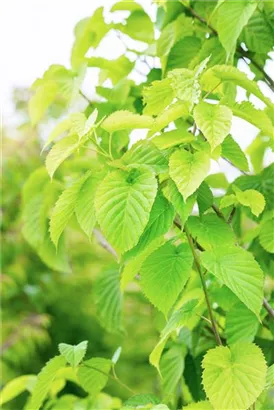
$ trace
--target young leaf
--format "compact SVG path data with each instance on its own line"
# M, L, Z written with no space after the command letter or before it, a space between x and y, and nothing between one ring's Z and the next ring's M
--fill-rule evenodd
M144 114L151 115L156 115L163 111L173 100L175 96L175 94L172 88L170 83L171 83L170 79L166 78L166 79L160 81L156 81L152 82L151 86L143 88L143 101L146 105L144 109Z
M148 256L141 269L141 283L142 289L150 301L161 311L166 315L175 302L179 294L186 283L191 271L193 260L191 250L187 244L182 244L177 247L170 242L169 241Z
M101 127L111 133L118 130L128 129L141 128L152 128L154 121L153 117L146 115L141 115L133 113L129 111L116 111L106 118L101 125Z
M120 276L118 270L110 270L105 272L98 277L95 282L93 291L94 299L97 311L97 315L99 322L107 331L117 333L123 330L122 322L122 318L123 296L120 289Z
M207 214L200 217L192 216L189 217L187 224L191 233L193 238L197 238L198 243L207 250L209 250L220 245L220 244L225 245L234 245L236 240L233 232L229 225L224 221L220 219L217 215L213 214Z
M65 366L66 362L65 358L62 356L56 356L47 362L46 364L38 375L37 381L34 388L32 393L31 398L27 406L27 410L39 410L41 407L49 391L50 391L51 385L55 378L57 373L61 368Z
M244 205L245 206L250 207L251 211L254 215L258 217L261 214L265 207L265 200L263 195L259 192L253 189L242 191L236 186L234 185L233 187L236 197L240 204Z
M95 205L98 220L103 231L110 243L118 250L123 253L136 245L149 219L150 212L157 192L157 182L154 176L148 169L133 169L129 171L116 171L109 174L99 186L96 194Z
M91 397L95 397L106 385L108 381L108 375L110 371L112 364L111 360L106 359L98 357L93 358L83 362L78 371L78 378L81 385L86 392L88 392Z
M255 260L251 253L243 249L236 246L218 246L212 250L201 253L201 261L205 268L214 275L222 282L253 312L259 317L262 304L263 294L263 273L259 265Z
M185 102L189 103L191 109L193 105L198 103L201 92L200 86L194 71L184 68L181 69L176 69L169 72L168 77L171 82L171 86L175 93L177 98Z
M56 203L51 216L50 223L50 236L57 249L59 239L66 226L74 213L76 201L80 190L82 186L88 175L84 176L77 181L70 187L63 191L63 192Z
M207 352L203 360L202 365L204 369L203 374L203 384L207 395L214 408L229 410L248 409L256 400L264 388L267 368L264 356L260 348L253 344L240 342L229 347L219 346Z
M227 107L223 105L218 104L218 105L209 104L202 101L195 107L194 112L194 119L198 127L202 132L210 144L212 152L218 145L222 143L230 131L232 119L232 111Z
M178 189L183 196L185 201L191 194L193 194L196 190L201 184L207 175L209 171L210 165L210 160L209 156L205 153L201 152L197 152L193 154L185 150L178 150L171 155L169 163L170 175L176 184Z
M83 341L77 345L71 345L63 343L59 343L58 348L60 353L72 367L76 367L81 362L84 357L86 353L88 343L87 341Z
M238 168L243 171L249 171L249 167L247 159L244 153L238 144L232 137L231 135L228 135L223 142L221 146L222 148L222 156L229 160L232 164Z
M225 332L227 339L228 344L231 345L237 342L253 342L253 341L258 329L259 323L258 319L255 314L248 309L246 307L244 304L239 302L232 307L227 314L226 319Z
M233 53L234 53L238 37L239 37L244 27L254 12L257 6L256 1L250 0L246 1L235 1L231 2L223 1L218 9L217 25L217 29L219 36L219 38L229 57Z

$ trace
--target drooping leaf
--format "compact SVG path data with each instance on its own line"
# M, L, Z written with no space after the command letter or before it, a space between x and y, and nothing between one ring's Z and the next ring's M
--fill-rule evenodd
M56 356L47 362L46 364L38 375L37 381L35 385L32 393L31 398L27 406L27 410L39 410L41 407L51 387L51 385L55 378L57 373L61 368L65 366L66 361L63 356Z
M125 25L119 25L119 29L124 33L136 40L148 43L151 43L154 39L154 29L153 24L150 18L142 9L140 11L139 9L133 11L127 19Z
M141 269L141 283L142 289L150 301L161 311L166 315L175 302L179 294L186 283L191 271L193 260L191 250L187 244L182 244L177 247L170 242L167 242L148 256Z
M141 128L152 128L154 121L152 117L147 115L141 115L133 113L129 111L116 111L106 118L100 126L111 133L118 130L128 129Z
M173 394L182 375L184 370L184 358L186 354L186 349L182 346L174 346L167 352L163 356L160 363L160 370L163 378L162 382L163 388L164 397L169 398Z
M243 171L249 171L249 167L247 159L244 153L238 144L232 137L232 136L228 135L223 142L221 146L222 148L222 156L229 160L230 162L238 168Z
M171 202L174 207L174 208L179 215L182 223L182 225L184 225L192 211L193 208L196 200L196 194L194 194L189 197L188 197L186 201L184 201L183 197L179 191L175 183L171 180L169 180L167 185L164 189L163 191L168 200Z
M220 408L230 410L247 409L254 403L264 388L267 368L264 356L260 348L253 344L249 343L238 342L230 347L219 346L208 351L205 356L202 363L204 369L203 374L203 384L207 395L214 408Z
M191 194L193 194L196 190L201 184L207 175L209 171L210 164L210 160L209 156L205 153L201 152L197 152L193 154L185 150L178 150L171 155L169 165L170 171L170 175L176 184L178 189L183 196L185 201Z
M226 319L225 332L227 339L228 344L231 345L237 342L253 342L253 341L258 329L259 323L258 319L255 314L248 309L245 305L239 302L233 306L227 314Z
M107 176L98 187L95 200L95 206L98 220L106 237L115 248L121 252L124 252L136 245L149 219L150 212L157 192L157 182L153 174L148 169L133 169L129 171L114 171Z
M37 377L34 375L23 375L25 376L20 376L15 378L10 381L2 388L0 396L0 402L1 406L7 402L8 402L16 397L22 393L26 390L30 390L31 386L36 382Z
M232 111L227 107L223 105L217 105L209 104L204 102L200 102L194 109L194 118L197 125L200 129L210 144L212 151L219 145L224 141L230 131L232 119Z
M258 317L261 309L263 296L263 272L251 253L237 246L219 246L209 251L203 252L201 255L201 261L205 268L214 275L222 282Z
M123 296L120 289L120 276L118 270L109 270L100 275L96 280L94 284L94 291L93 289L94 299L97 311L97 316L100 324L110 332L121 332L123 329L122 322L122 318Z
M112 364L111 360L106 359L98 357L93 358L83 362L78 371L78 378L81 385L86 392L88 392L91 397L95 397L106 385L108 381L108 375L110 371Z
M81 362L84 357L86 353L88 343L87 341L83 341L77 345L72 345L64 343L59 343L58 348L60 353L72 367L76 367Z

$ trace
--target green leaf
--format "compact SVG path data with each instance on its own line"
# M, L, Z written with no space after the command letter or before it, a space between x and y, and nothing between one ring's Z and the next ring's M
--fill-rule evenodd
M134 279L134 278L139 272L143 263L152 252L159 247L166 241L163 237L158 237L147 245L145 249L136 255L134 255L132 259L126 264L122 272L121 281L121 289L124 290L127 284ZM129 253L131 253L130 250ZM134 247L133 250L135 249Z
M133 166L145 165L157 174L168 171L168 162L164 154L151 142L147 140L141 140L136 143L125 153L121 159L121 161L128 165Z
M221 146L222 148L222 156L229 160L232 164L238 168L243 171L249 171L249 167L247 159L244 153L238 144L232 137L231 135L228 135L223 142Z
M144 109L144 114L151 115L156 115L163 111L169 104L173 101L175 94L172 88L170 79L166 78L166 79L160 81L156 81L152 82L150 86L143 89L143 101L146 105Z
M148 257L142 266L141 271L141 286L145 294L151 302L155 306L166 315L175 302L187 281L191 271L193 260L191 250L187 244L182 244L178 247L174 246L171 242L167 242L151 254Z
M112 364L111 360L99 357L95 357L91 359L83 362L78 371L78 378L81 385L86 392L88 392L91 397L95 397L106 385L108 381L108 375L110 371Z
M240 204L244 205L245 206L250 207L251 211L255 216L259 216L261 214L265 207L265 200L263 195L259 192L253 189L242 191L236 186L234 185L233 187L236 197Z
M264 356L260 348L253 344L240 342L229 347L219 346L207 352L203 360L202 365L204 369L203 374L203 384L207 395L214 408L229 410L248 409L256 400L264 388L267 368Z
M210 208L213 204L213 195L211 190L206 182L204 180L198 189L197 193L198 193L197 197L197 201L200 214L202 214Z
M233 53L234 53L238 37L239 37L244 27L254 12L257 6L257 1L246 1L223 1L218 9L217 20L217 29L219 36L219 38L229 57Z
M197 304L198 300L196 299L191 299L184 304L180 309L174 311L168 321L161 333L159 341L151 353L149 359L151 364L156 367L160 374L159 364L162 352L169 337L172 332L179 329L184 326L187 326L188 321L192 318L194 314L194 310Z
M273 30L269 21L268 20L266 15L262 12L256 10L248 22L243 31L241 37L249 50L258 53L267 53L272 49L274 41L274 37Z
M53 129L47 139L42 149L42 153L45 149L45 148L49 146L54 140L56 138L60 135L64 133L70 129L72 125L70 118L67 118L57 124Z
M76 201L80 190L88 175L86 175L77 181L70 187L64 190L56 203L51 216L50 221L50 236L57 249L59 239L64 230L72 216L74 212L75 208Z
M273 364L268 368L267 373L266 380L266 384L265 388L268 389L274 386L274 364Z
M171 82L171 86L175 93L177 98L185 102L189 103L191 109L193 105L198 103L201 92L200 86L194 71L187 69L181 68L183 69L174 69L168 73L168 77Z
M200 50L201 46L201 41L198 37L192 36L187 36L175 43L175 44L171 49L167 58L166 70L168 71L179 68L188 68L189 65L193 58L197 55Z
M193 403L192 403L186 406L184 406L182 410L214 410L212 406L209 401L199 401L201 402Z
M260 133L252 142L246 149L246 153L249 155L252 166L254 170L254 173L258 174L259 173L263 170L264 166L264 159L266 151L270 144L270 141L266 141L268 140Z
M100 172L89 176L80 188L76 202L75 207L75 213L80 226L87 236L90 238L94 227L96 222L95 206L94 204L95 198L95 194L98 186L102 178L105 174L104 172L100 173Z
M30 98L28 108L32 126L35 126L43 117L54 100L57 92L57 85L53 82L48 82L41 85L33 96Z
M260 243L265 250L270 253L274 253L274 219L270 219L263 223L259 234L259 239Z
M66 137L56 143L51 149L47 156L46 161L46 167L49 174L52 179L54 174L54 173L64 160L74 153L80 145L79 139L77 135L73 135Z
M167 198L173 205L176 211L179 215L182 223L183 226L191 213L195 203L196 199L196 195L194 194L191 196L185 201L184 200L176 185L172 180L168 180L168 184L167 185L164 189L164 193Z
M213 214L208 214L200 217L192 216L189 217L187 224L193 237L193 238L197 238L198 243L207 250L209 250L221 244L224 245L232 245L235 243L236 239L232 230L228 224L224 221L220 219L217 215Z
M133 113L129 111L116 111L106 118L101 125L101 127L111 133L118 130L140 128L152 128L154 121L152 117L145 115L141 115Z
M118 270L109 270L100 275L95 281L93 290L94 300L96 306L97 312L97 317L100 323L107 331L112 332L121 332L123 329L122 322L122 318L123 296L120 289L120 276Z
M57 373L61 368L65 366L66 362L65 358L62 356L56 356L47 362L38 375L37 381L35 385L32 393L31 398L27 405L27 410L39 410L41 407L46 397L50 390L51 385L55 378Z
M136 40L144 42L149 43L153 42L154 38L154 27L152 22L148 15L142 10L134 10L127 19L125 25L119 25L119 30Z
M206 269L219 279L223 283L258 317L261 309L263 296L263 273L260 267L252 255L252 254L243 249L236 246L219 246L211 250L201 253L201 259L202 263Z
M186 118L188 116L189 108L187 103L183 103L179 101L177 101L177 102L173 104L167 109L159 115L158 116L154 121L154 123L151 129L148 133L148 137L152 136L157 132L163 130L167 125L181 117L185 117Z
M220 209L228 207L232 205L234 205L238 204L238 201L235 195L233 194L229 194L231 195L226 195L221 199L220 204Z
M130 397L127 401L126 399L125 405L128 406L136 408L136 407L141 406L152 404L159 404L160 402L160 400L155 396L151 394L137 394L137 395Z
M229 184L225 174L223 173L218 173L214 174L210 174L205 180L205 181L211 188L215 188L227 190Z
M194 119L198 127L202 132L210 144L212 151L219 145L224 141L230 131L232 119L232 111L227 107L223 105L218 104L218 105L209 104L202 101L195 107L194 112Z
M97 67L101 69L101 75L105 81L108 77L114 85L127 77L134 67L135 63L134 61L130 61L126 56L122 55L118 59L114 60L108 60L104 58L100 57L92 57L87 59L88 67Z
M76 367L81 362L84 357L86 353L88 343L87 341L83 341L77 345L73 345L62 343L59 344L58 347L60 353L72 367Z
M2 388L0 396L0 402L1 406L6 403L12 400L26 390L30 390L31 386L36 382L37 377L34 375L23 375L25 376L20 376L15 378L10 381Z
M193 194L196 190L201 184L207 175L209 171L210 167L210 160L209 156L205 153L201 152L197 152L193 154L183 149L175 152L171 155L169 163L170 175L176 184L178 189L183 196L185 201L191 194Z
M163 378L162 383L164 396L167 398L173 394L183 373L184 369L184 360L186 353L186 348L179 346L175 346L166 353L163 356L160 363L160 370Z
M98 220L103 231L110 243L118 250L123 253L136 245L149 219L150 212L157 192L157 182L154 176L148 169L133 169L129 171L116 171L109 174L98 187L95 200L95 206Z
M42 244L37 250L38 255L44 263L52 269L61 272L70 273L71 269L66 251L65 246L64 238L61 237L58 244L58 249L56 249L49 236L46 236Z
M227 314L226 319L225 332L228 344L230 345L239 342L253 342L253 341L258 329L259 323L258 319L254 313L247 309L245 305L239 302L232 307Z
M194 136L185 128L179 128L181 129L177 129L170 131L161 133L160 135L155 136L152 140L153 144L158 148L162 150L178 145L191 143L194 139Z

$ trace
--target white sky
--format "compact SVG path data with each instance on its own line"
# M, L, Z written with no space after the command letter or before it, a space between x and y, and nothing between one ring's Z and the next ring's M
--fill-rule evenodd
M91 15L96 8L102 5L109 6L116 0L3 0L0 20L1 56L0 74L1 82L1 103L4 121L8 123L13 122L14 111L11 100L12 88L17 87L27 87L48 68L49 64L62 64L69 67L70 52L73 41L73 28L80 19ZM256 128L235 118L232 129L232 133L242 147L246 148L257 133ZM103 52L109 59L118 57L123 51L123 47L120 42L112 38L107 38L103 44ZM96 78L90 78L85 83L85 87L89 86L93 89L96 83ZM267 63L266 71L270 74L274 71L274 61ZM138 0L146 9L150 8L150 0ZM263 90L270 97L274 99L266 85ZM244 63L241 68L245 70ZM246 139L246 135L251 136Z

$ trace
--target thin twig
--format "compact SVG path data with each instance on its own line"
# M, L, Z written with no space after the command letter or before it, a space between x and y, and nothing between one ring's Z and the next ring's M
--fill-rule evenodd
M263 305L264 307L267 311L270 317L274 318L274 310L269 303L265 297L263 300Z
M84 94L82 90L79 90L79 94L89 103L87 104L92 104L92 101Z
M100 245L110 253L117 259L117 254L115 250L112 247L107 241L99 230L95 229L94 228L93 232Z
M226 222L227 222L226 219L221 211L217 206L217 205L213 204L212 207L212 208L220 219L222 219Z

